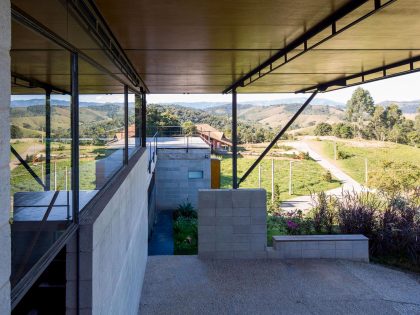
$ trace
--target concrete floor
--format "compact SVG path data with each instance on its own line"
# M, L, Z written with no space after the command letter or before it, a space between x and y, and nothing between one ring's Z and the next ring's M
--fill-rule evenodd
M298 260L282 261L278 260L228 261L201 260L196 256L149 256L143 287L139 314L255 314L413 314L420 314L420 281L418 277L377 265L345 261L315 260Z

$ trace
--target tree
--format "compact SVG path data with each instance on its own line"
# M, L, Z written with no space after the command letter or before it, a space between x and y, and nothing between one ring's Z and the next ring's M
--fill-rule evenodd
M344 138L346 139L353 138L353 130L351 126L347 124L343 123L339 123L334 125L333 126L333 135L340 138Z
M196 133L197 129L194 123L190 121L185 121L187 122L182 123L182 127L185 134L190 135L194 135Z
M314 134L317 136L324 136L331 135L332 131L332 127L330 124L326 123L321 123L317 125L314 131Z
M420 107L418 107L417 110L417 115L415 117L415 128L417 132L420 132Z
M383 161L379 169L371 174L368 183L369 187L373 187L392 196L394 196L402 192L410 192L420 186L420 168L416 165L406 162Z
M379 106L375 106L375 109L368 129L372 132L376 140L380 140L384 141L387 131L386 112L384 108L384 107L377 105Z
M373 99L370 94L368 90L364 90L363 88L359 87L353 93L351 99L347 102L346 115L346 119L350 122L352 122L355 130L360 136L360 132L363 128L363 123L366 118L373 115L375 108Z
M10 134L11 134L11 138L14 139L18 139L23 137L23 133L21 129L19 129L21 128L15 125L11 125Z

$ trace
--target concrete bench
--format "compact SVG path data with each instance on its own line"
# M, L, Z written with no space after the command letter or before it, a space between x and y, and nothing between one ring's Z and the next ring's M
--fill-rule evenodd
M337 235L317 235L273 236L273 254L278 258L288 259L295 258L304 258L343 259L356 261L369 262L369 257L368 238L363 235L351 235L339 234Z

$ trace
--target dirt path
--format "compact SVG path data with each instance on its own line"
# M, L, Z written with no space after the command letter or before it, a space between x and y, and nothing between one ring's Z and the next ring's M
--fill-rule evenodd
M45 149L45 146L42 144L38 143L34 143L34 144L29 146L27 149L22 152L20 152L18 151L19 154L24 160L27 155L32 155L36 154ZM17 158L13 155L13 156L11 159L9 165L11 171L20 165L20 163Z
M328 195L341 195L345 191L352 191L359 192L367 189L362 185L360 184L327 159L321 155L311 147L309 143L304 141L291 141L284 144L303 152L308 152L311 158L313 159L321 166L325 169L331 172L331 174L341 182L342 186L325 192ZM297 209L305 211L310 210L313 206L313 201L311 196L301 196L282 202L281 204L281 208L287 210L297 210Z

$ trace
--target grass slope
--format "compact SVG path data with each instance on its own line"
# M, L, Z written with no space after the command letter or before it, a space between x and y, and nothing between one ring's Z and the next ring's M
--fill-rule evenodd
M312 193L336 188L340 186L340 181L327 182L322 178L325 173L325 170L312 160L300 160L293 163L293 174L292 179L294 195L290 196L288 191L289 175L289 160L274 159L275 177L275 184L279 185L281 200L287 200L296 196L307 195ZM267 196L271 199L271 159L264 159L261 163L261 187L267 190ZM230 157L223 157L221 164L221 188L229 188L232 184L232 162ZM241 188L258 188L258 166L249 176L245 182L241 184ZM242 176L255 160L252 158L238 158L238 177Z
M333 161L344 171L354 179L361 183L365 183L365 160L367 157L368 165L368 175L378 171L378 167L382 161L386 161L409 162L417 165L420 158L420 149L415 147L387 142L383 142L362 140L341 140L337 142L337 151L343 151L349 155L348 159ZM315 141L311 142L311 146L326 157L332 160L334 159L334 141Z

